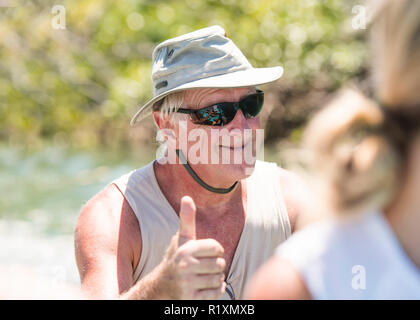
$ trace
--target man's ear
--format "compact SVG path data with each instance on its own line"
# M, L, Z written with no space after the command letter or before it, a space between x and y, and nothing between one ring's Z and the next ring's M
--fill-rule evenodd
M153 113L153 118L156 125L158 129L161 129L162 124L161 121L162 119L160 117L160 111L156 110L154 110Z
M167 141L170 139L176 139L176 136L174 130L175 130L173 122L170 119L170 117L166 116L161 117L161 112L158 110L154 111L153 112L153 118L158 129L162 132L163 136Z

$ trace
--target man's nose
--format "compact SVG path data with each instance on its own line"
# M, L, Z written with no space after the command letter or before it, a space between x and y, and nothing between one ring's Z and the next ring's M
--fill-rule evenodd
M250 129L250 127L247 120L244 115L241 109L239 109L236 114L234 118L227 126L229 130L229 131L235 129L243 130L246 129Z

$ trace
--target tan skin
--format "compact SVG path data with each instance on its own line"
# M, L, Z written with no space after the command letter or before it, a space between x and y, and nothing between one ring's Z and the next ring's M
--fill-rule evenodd
M418 249L420 246L420 234L417 229L420 225L420 198L417 191L420 190L420 133L413 141L410 152L408 154L406 172L399 191L397 195L390 206L385 211L385 216L404 250L407 255L417 267L420 273L420 253ZM311 299L310 294L297 270L287 261L277 256L273 256L270 260L259 269L248 286L246 296L249 299Z
M89 298L110 299L116 298L131 299L217 299L223 294L225 287L223 280L228 272L244 225L246 214L246 185L242 182L229 194L216 194L199 187L181 164L159 164L155 162L154 166L155 174L161 189L169 203L180 216L180 230L172 240L164 260L148 275L132 286L132 275L140 259L142 247L140 227L133 211L119 190L115 185L110 185L89 200L81 211L75 231L75 253L83 290ZM235 181L247 178L246 169L248 165L236 164L228 165L200 164L191 166L203 180L214 187L225 188L231 186ZM235 89L203 89L187 91L184 100L186 106L197 109L223 101L238 101L250 93L255 92L255 88L237 88ZM299 211L298 206L301 182L294 174L279 168L279 177L291 224L293 229ZM246 119L239 109L234 119L223 128L230 130L250 128L255 129L260 127L259 118ZM175 129L177 123L166 119L160 119L159 112L154 112L154 119L158 127ZM182 115L188 123L188 130L195 128L187 115Z

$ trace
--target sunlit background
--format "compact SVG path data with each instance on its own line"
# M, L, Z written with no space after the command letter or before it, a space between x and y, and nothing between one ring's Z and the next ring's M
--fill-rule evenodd
M229 37L240 47L255 67L284 66L284 77L275 84L265 87L266 101L262 116L265 127L265 159L281 163L284 146L299 144L302 128L312 113L323 105L337 88L350 79L360 81L366 76L365 30L355 30L352 22L355 17L354 6L364 2L332 0L317 1L313 0L224 0L220 1L200 0L173 1L141 0L108 1L103 0L33 1L0 1L0 263L4 265L19 265L62 281L75 283L79 281L74 259L72 235L79 210L85 202L113 179L155 158L155 130L151 119L145 120L139 127L129 128L129 121L139 105L151 98L151 56L154 46L163 40L204 27L217 24L225 28ZM51 11L56 4L65 8L65 29L54 28L58 13Z

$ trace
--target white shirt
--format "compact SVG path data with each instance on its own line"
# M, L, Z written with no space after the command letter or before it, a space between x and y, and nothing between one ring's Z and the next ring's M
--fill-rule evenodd
M279 246L276 253L292 263L300 274L313 299L420 299L420 271L405 253L384 216L380 213L371 213L350 219L339 219L321 222L309 226L296 233L287 241Z

